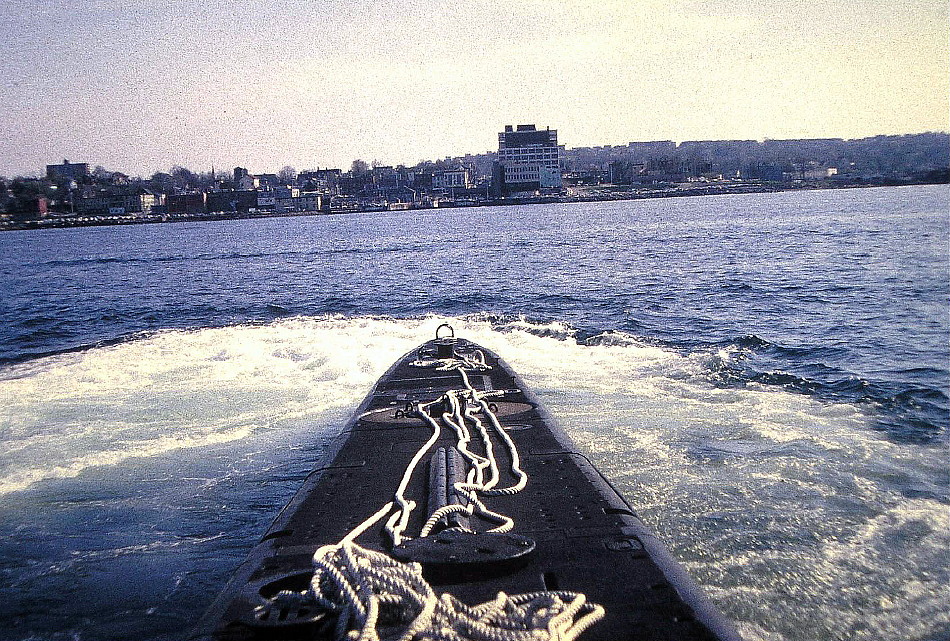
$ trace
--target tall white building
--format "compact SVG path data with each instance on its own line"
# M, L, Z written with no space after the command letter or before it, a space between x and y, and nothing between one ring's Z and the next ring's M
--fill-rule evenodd
M532 124L527 125L506 126L504 131L499 133L499 163L504 184L502 189L506 192L531 191L541 189L561 187L561 151L557 142L557 131L549 129L539 130Z

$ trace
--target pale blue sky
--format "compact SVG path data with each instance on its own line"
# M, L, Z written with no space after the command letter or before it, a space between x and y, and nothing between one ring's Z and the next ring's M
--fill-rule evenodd
M146 0L74 2L6 0L0 19L0 109L0 175L41 172L46 164L67 158L143 176L178 163L197 170L246 166L253 172L275 171L287 163L299 169L348 165L354 158L396 164L496 149L498 131L506 124L531 123L556 128L567 147L625 143L632 140L816 137L853 137L950 129L947 3L915 0L737 1L713 4L693 1L471 0L454 4L429 0L394 2L289 0L268 3L183 0Z

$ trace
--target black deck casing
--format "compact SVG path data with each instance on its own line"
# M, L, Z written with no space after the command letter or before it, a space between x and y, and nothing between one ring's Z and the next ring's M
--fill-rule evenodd
M433 432L420 418L401 415L407 404L434 400L450 389L461 389L460 374L411 365L420 353L431 355L448 342L461 353L481 349L491 370L468 374L475 389L508 390L506 395L491 400L498 405L499 421L516 444L529 481L522 493L486 499L487 507L515 519L513 534L534 540L536 548L527 560L501 572L463 573L454 579L442 572L432 579L437 591L449 592L470 605L493 599L499 591L514 594L553 589L580 592L606 608L606 617L581 635L583 640L740 640L733 626L717 611L625 501L575 446L511 369L494 354L462 339L430 341L399 360L379 381L289 504L285 507L199 623L196 639L314 639L314 627L256 628L248 624L262 592L269 595L281 587L304 588L310 572L312 555L319 546L335 543L389 501L411 457ZM407 533L417 534L426 515L427 477L424 466L414 475L408 494L419 505ZM390 543L379 527L373 527L356 541L364 547L388 552ZM449 431L434 448L454 445L454 436ZM497 443L501 467L507 468L508 458Z

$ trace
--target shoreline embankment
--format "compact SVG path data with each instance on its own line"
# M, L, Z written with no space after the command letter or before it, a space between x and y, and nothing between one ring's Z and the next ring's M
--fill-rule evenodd
M258 219L266 218L400 212L477 207L521 206L525 205L619 201L718 195L731 195L836 189L859 189L879 187L916 186L947 183L863 184L859 183L837 184L804 183L788 184L763 183L759 184L742 183L732 184L691 184L657 188L624 189L609 185L582 187L572 193L568 193L473 200L440 201L432 205L417 206L410 203L394 203L388 207L374 204L337 209L287 212L262 211L179 214L124 215L84 217L72 216L51 216L37 219L0 221L0 231L18 231L22 230L186 222Z

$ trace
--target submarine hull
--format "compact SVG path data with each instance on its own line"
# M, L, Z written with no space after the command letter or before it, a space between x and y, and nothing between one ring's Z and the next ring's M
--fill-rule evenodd
M737 633L637 516L631 507L576 447L511 368L494 353L463 339L431 340L401 358L382 376L289 504L281 512L201 620L192 639L230 640L327 638L326 627L310 623L266 625L255 618L262 602L283 590L306 590L310 579L314 553L323 546L336 544L390 501L413 457L433 438L433 427L413 411L421 403L430 403L463 385L459 372L418 365L447 355L479 353L486 367L465 372L471 388L487 394L498 422L515 446L528 482L520 492L484 499L490 509L514 521L499 550L481 548L454 555L418 539L397 547L380 526L368 528L356 541L364 548L423 562L425 577L438 593L449 593L467 605L493 600L499 592L517 594L556 590L577 592L605 608L605 616L582 634L581 640L739 640ZM436 477L452 476L453 461L438 461L457 444L456 435L447 430L425 453L426 463L413 476L405 495L419 506L406 531L419 532L431 507L454 500L444 491L439 495ZM450 549L449 530L441 543Z

